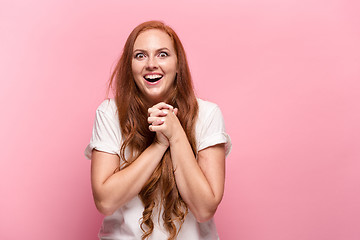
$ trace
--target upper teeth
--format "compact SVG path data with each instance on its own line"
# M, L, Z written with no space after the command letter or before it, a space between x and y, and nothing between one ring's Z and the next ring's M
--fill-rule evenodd
M152 79L163 77L160 75L148 75L146 76L145 77L145 78Z

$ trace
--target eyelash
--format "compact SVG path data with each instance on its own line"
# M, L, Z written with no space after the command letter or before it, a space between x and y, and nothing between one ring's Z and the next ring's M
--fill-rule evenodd
M145 54L143 53L137 53L136 55L135 53L135 58L138 59L145 57ZM166 57L170 55L166 52L161 52L157 55L160 57ZM164 54L166 55L164 56L159 56L163 54Z
M161 57L160 55L163 54L167 55L162 57L165 57L170 55L166 52L160 52L158 55Z
M141 58L142 58L146 55L142 53L137 53L136 55L135 53L135 58L138 58L136 59ZM141 57L139 56L142 55Z

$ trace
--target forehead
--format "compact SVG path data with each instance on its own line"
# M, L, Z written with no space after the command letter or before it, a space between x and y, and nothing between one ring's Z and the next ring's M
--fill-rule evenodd
M169 35L165 32L161 30L157 29L150 29L140 33L135 41L134 46L134 50L138 49L149 50L155 50L163 48L168 48L168 49L173 51L174 49L173 42Z

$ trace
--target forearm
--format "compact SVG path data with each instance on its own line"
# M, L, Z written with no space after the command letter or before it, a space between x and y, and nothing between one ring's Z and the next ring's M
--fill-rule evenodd
M222 198L223 189L219 191L213 188L200 167L193 153L189 142L184 132L178 135L180 136L170 143L171 158L173 162L177 186L182 197L187 204L197 220L201 222L209 220L214 214Z
M131 164L127 167L111 175L103 183L93 183L94 200L99 211L107 215L112 214L117 209L138 195L146 182L150 177L159 163L166 150L165 146L155 143L153 143Z

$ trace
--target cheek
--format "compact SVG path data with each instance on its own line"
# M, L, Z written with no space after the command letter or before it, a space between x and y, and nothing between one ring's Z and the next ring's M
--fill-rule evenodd
M168 73L178 72L177 71L177 63L174 61L170 61L172 62L168 62L161 64L163 66L161 66L164 70L165 68Z
M132 61L132 66L131 64L133 75L139 74L141 71L141 67L139 63L134 61Z
M135 83L139 88L141 84L141 79L139 78L143 78L142 77L140 73L138 64L137 64L133 62L132 63L132 77L134 82L135 80Z
M136 67L136 66L132 60L131 68L132 70L133 75L135 72L137 71L135 71Z

